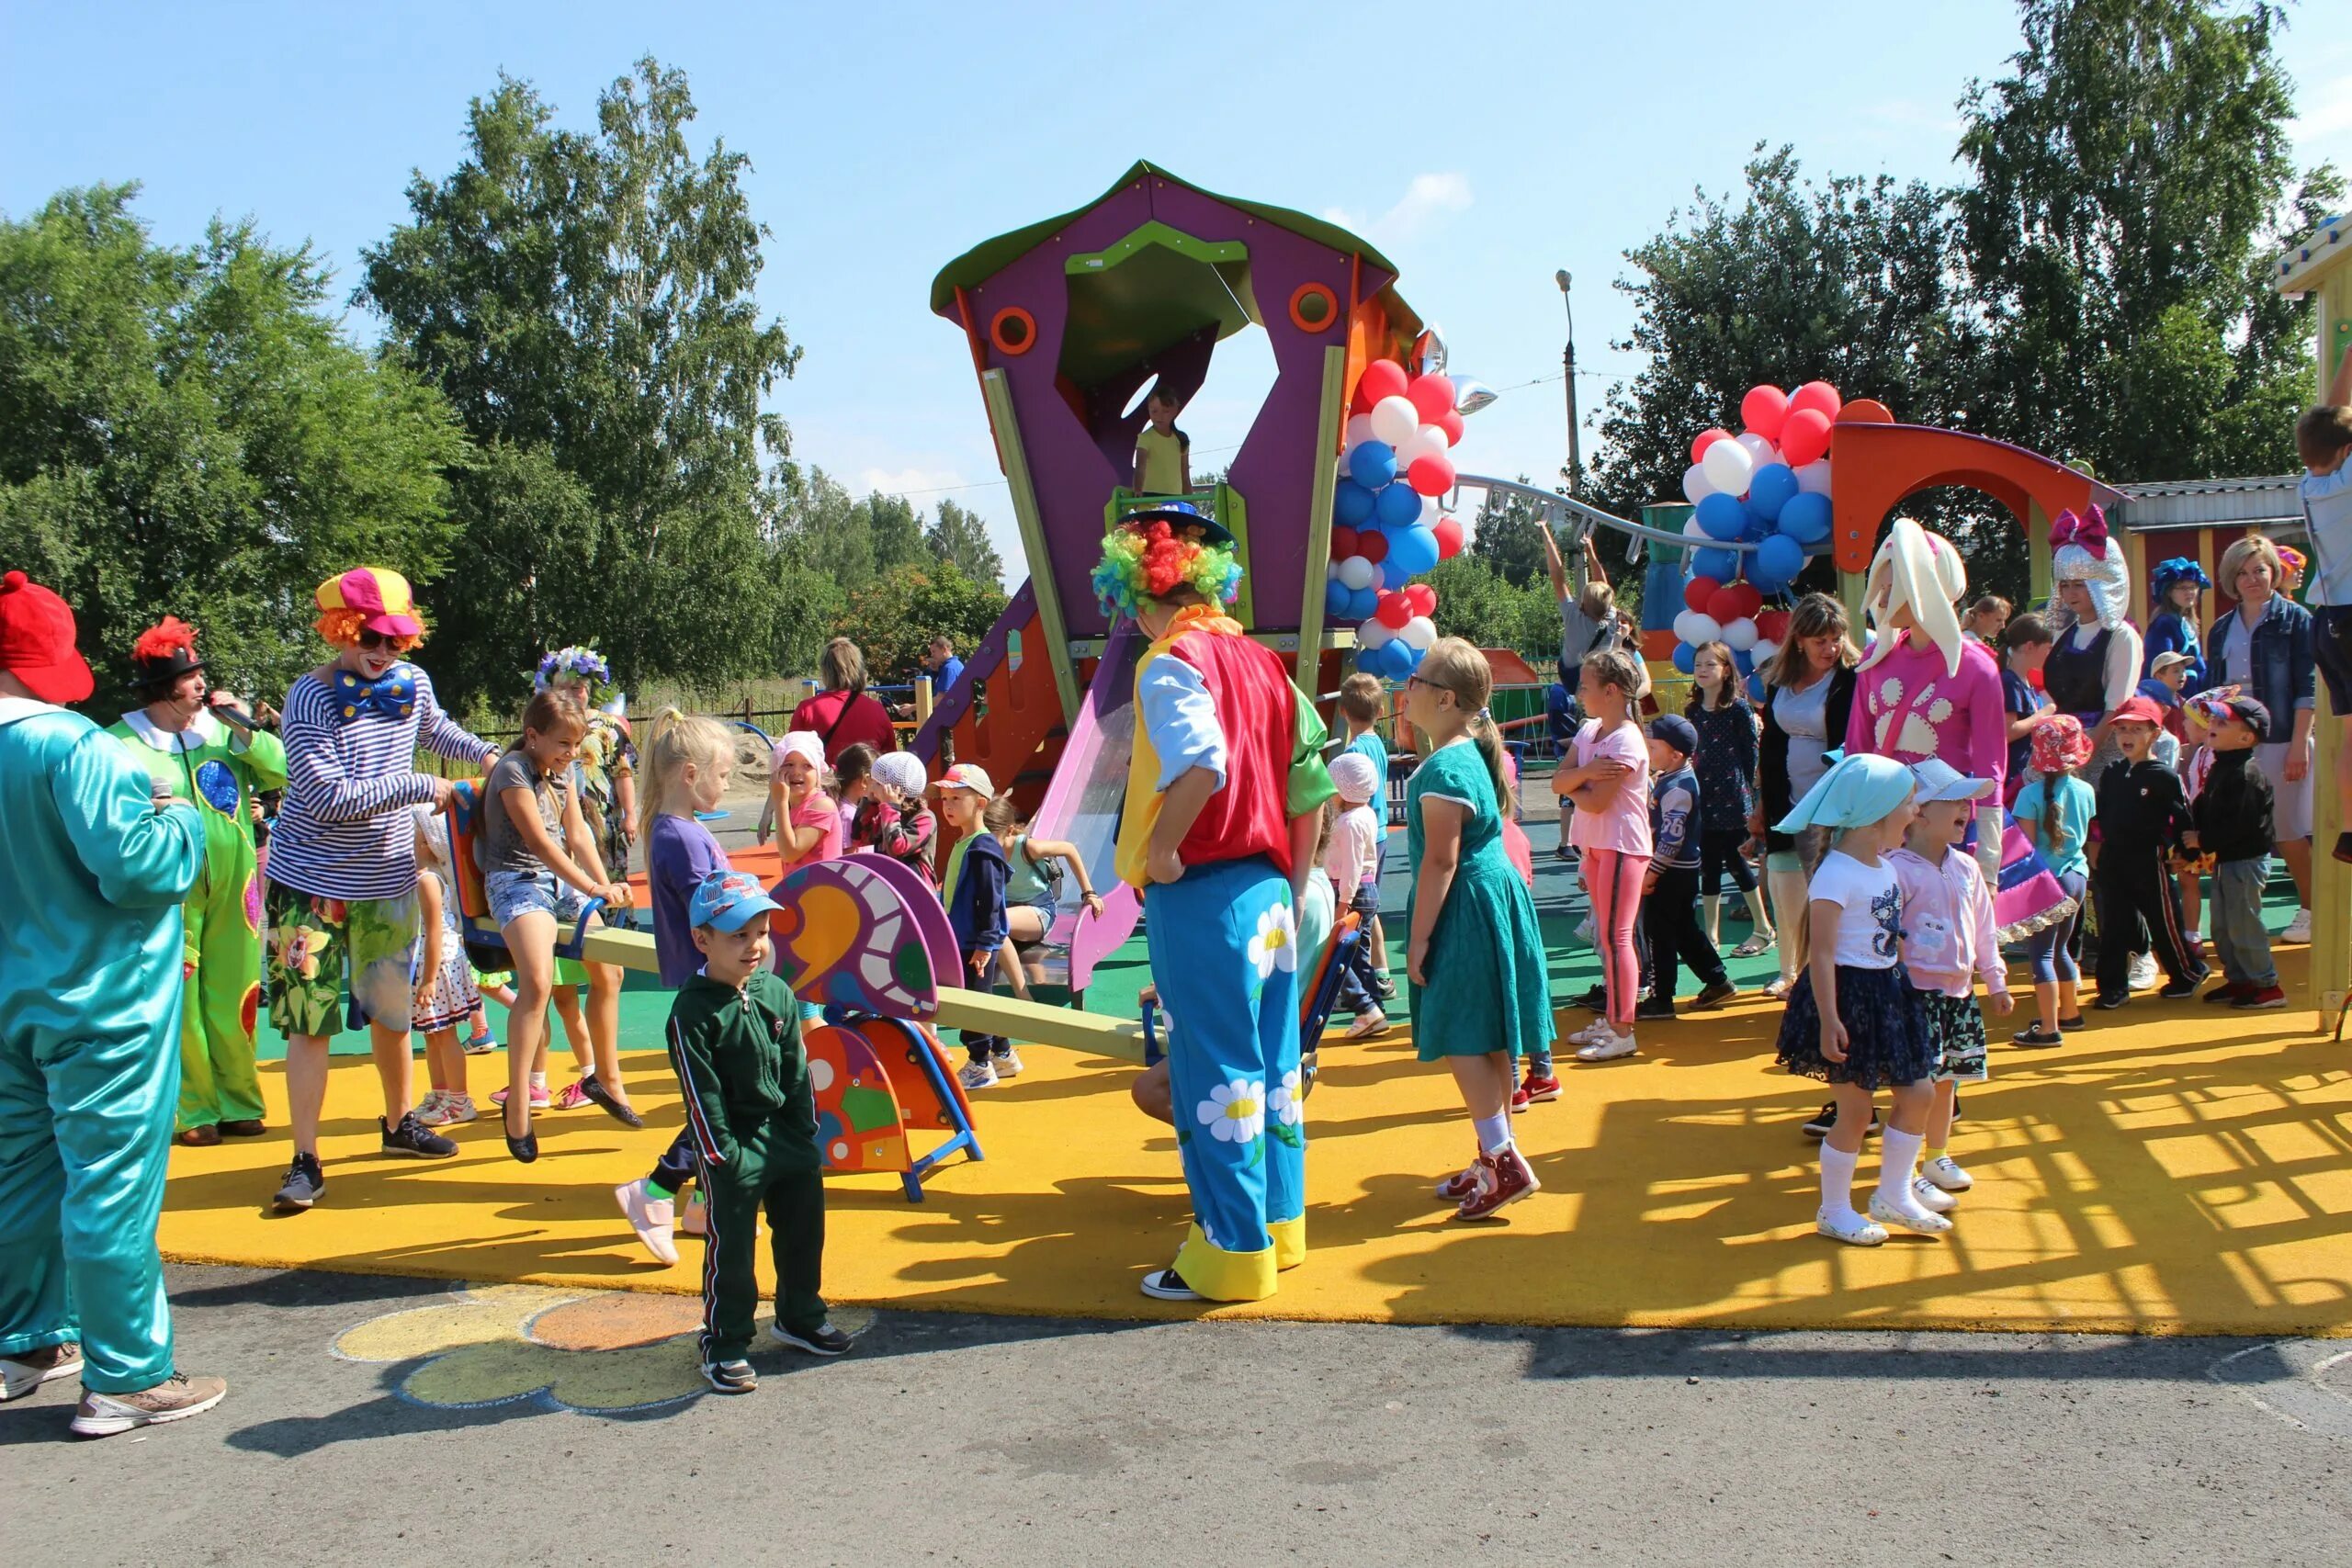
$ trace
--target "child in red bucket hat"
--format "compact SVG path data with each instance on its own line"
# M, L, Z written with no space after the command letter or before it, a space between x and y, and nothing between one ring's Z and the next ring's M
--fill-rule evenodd
M2097 816L2103 845L2092 876L2100 940L2098 1008L2111 1011L2130 1000L2128 978L2132 936L2144 918L2168 981L2158 994L2167 1000L2191 998L2211 970L2188 953L2178 891L2169 864L2194 838L2194 825L2180 777L2152 756L2164 715L2151 699L2134 694L2109 714L2107 723L2123 754L2102 772L2096 786Z

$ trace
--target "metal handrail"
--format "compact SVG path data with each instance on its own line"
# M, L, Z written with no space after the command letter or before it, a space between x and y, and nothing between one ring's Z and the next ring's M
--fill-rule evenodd
M1535 502L1555 516L1574 516L1589 525L1603 525L1637 537L1679 547L1714 547L1745 554L1758 549L1758 542L1707 538L1702 546L1690 535L1668 532L1615 516L1576 499L1528 484L1485 476L1457 474L1455 491L1466 486L1492 492L1502 492Z

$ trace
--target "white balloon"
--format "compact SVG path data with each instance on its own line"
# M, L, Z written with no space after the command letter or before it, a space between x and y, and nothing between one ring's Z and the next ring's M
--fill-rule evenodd
M1365 585L1378 591L1385 590L1387 583L1387 576L1385 565L1378 563L1368 563L1370 567L1370 580Z
M1724 629L1721 623L1712 616L1702 612L1687 611L1683 614L1692 617L1690 627L1690 634L1682 639L1695 645L1722 640Z
M1759 637L1750 649L1753 664L1759 669L1778 653L1778 645L1771 640Z
M1422 457L1445 455L1446 449L1442 432L1431 426L1422 426L1396 448L1397 468L1400 473L1409 468L1413 462Z
M1396 635L1410 647L1425 651L1432 646L1438 636L1432 621L1428 616L1415 615Z
M1702 624L1713 625L1712 621L1701 611L1687 608L1676 615L1672 623L1672 629L1679 641L1695 645L1710 639L1700 635Z
M1402 396L1392 396L1377 401L1367 415L1374 437L1398 447L1417 434L1419 427L1419 412L1409 400Z
M1359 646L1377 649L1398 636L1396 631L1374 617L1365 619L1358 628Z
M1736 437L1741 447L1747 452L1755 468L1760 468L1781 460L1777 448L1769 439L1754 433L1747 433Z
M1437 496L1423 496L1419 525L1433 528L1443 513Z
M1343 443L1345 450L1351 451L1364 441L1374 437L1369 413L1351 416L1346 423L1343 434Z
M1378 574L1374 563L1359 555L1346 558L1335 564L1339 580L1352 591L1360 591L1374 585Z
M1336 581L1340 580L1340 561L1333 560L1327 564L1327 581Z
M1752 650L1758 640L1758 631L1753 618L1743 617L1722 626L1722 640L1735 651Z
M1736 442L1719 439L1708 446L1700 465L1707 480L1715 491L1736 496L1745 493L1756 465L1749 452Z
M1825 457L1798 468L1793 471L1801 493L1831 494L1831 462Z
M1442 452L1449 450L1452 443L1444 429L1437 425L1425 423L1420 427L1419 435L1436 442L1436 450Z
M1703 527L1696 519L1686 520L1682 532L1685 536L1704 540L1713 544L1712 536L1707 535Z
M1702 464L1693 463L1686 470L1682 482L1682 492L1689 502L1695 506L1707 495L1714 492L1714 488L1707 477Z

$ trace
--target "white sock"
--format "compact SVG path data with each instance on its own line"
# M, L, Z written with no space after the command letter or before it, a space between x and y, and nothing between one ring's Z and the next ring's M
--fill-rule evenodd
M1859 1151L1841 1151L1825 1141L1820 1147L1820 1175L1823 1214L1833 1219L1859 1218L1851 1201L1851 1190L1859 1158Z
M1507 1106L1504 1111L1492 1117L1474 1119L1474 1129L1483 1154L1498 1155L1511 1145L1510 1116Z
M1882 1168L1877 1189L1878 1195L1891 1205L1905 1210L1920 1207L1911 1190L1911 1184L1924 1141L1923 1134L1899 1132L1889 1124L1881 1134Z
M535 1089L545 1089L548 1080L548 1075L543 1071L529 1073L529 1084Z

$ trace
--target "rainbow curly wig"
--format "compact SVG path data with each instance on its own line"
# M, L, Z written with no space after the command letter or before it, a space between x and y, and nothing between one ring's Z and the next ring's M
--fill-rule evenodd
M1091 574L1091 585L1105 614L1136 615L1146 602L1163 600L1189 589L1213 603L1230 604L1238 599L1242 573L1228 547L1178 536L1168 521L1156 519L1147 524L1123 525L1105 538L1102 558Z

